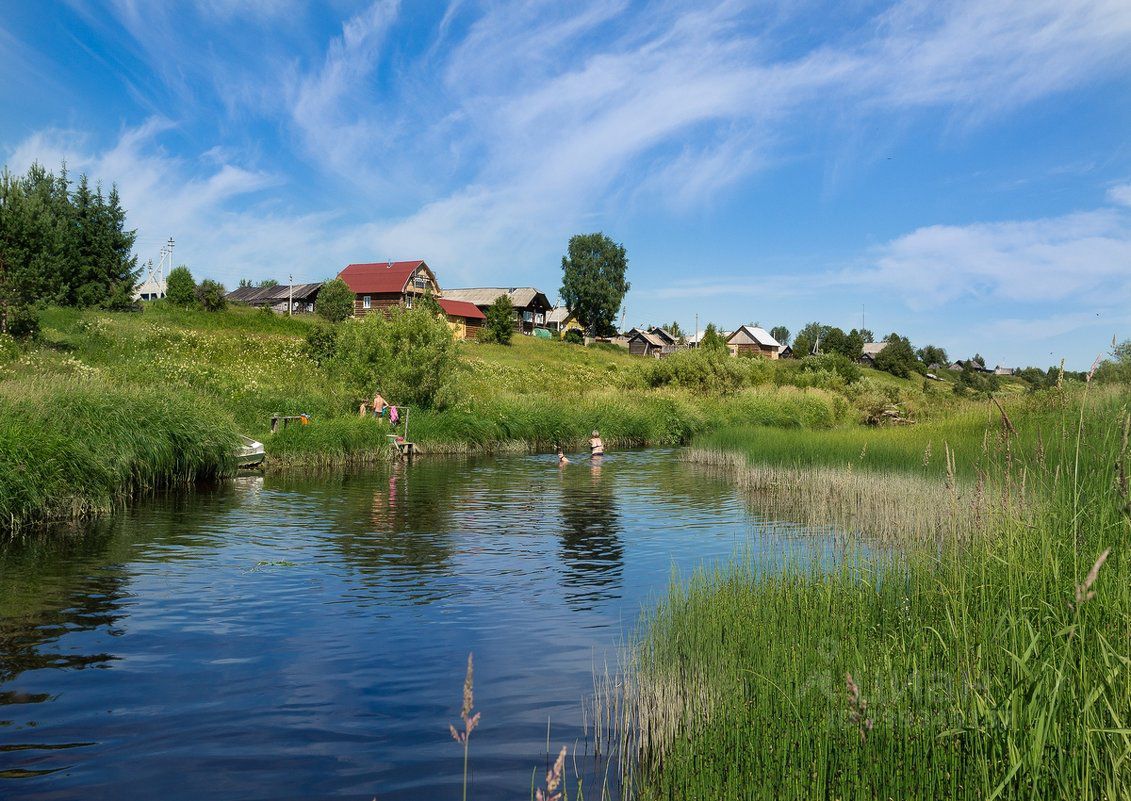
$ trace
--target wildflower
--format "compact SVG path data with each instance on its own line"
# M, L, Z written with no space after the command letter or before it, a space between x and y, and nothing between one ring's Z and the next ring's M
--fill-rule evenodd
M561 801L563 795L559 790L561 785L567 751L567 747L563 745L559 754L553 766L546 774L546 786L545 791L539 787L536 792L536 801Z
M480 719L480 713L476 712L472 714L474 705L473 688L473 655L469 652L466 675L463 690L463 703L461 709L461 718L464 724L464 731L458 731L453 725L449 724L450 733L453 739L464 747L464 764L463 795L464 801L466 801L467 793L468 749L470 735L477 726Z
M1076 605L1077 609L1095 596L1095 592L1091 589L1098 577L1099 571L1110 553L1110 548L1106 548L1099 556L1085 578L1084 582L1076 587Z

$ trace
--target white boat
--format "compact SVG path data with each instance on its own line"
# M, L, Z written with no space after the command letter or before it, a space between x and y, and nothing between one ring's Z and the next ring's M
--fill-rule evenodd
M240 468L245 468L257 466L263 462L265 458L265 454L264 445L260 442L245 436L241 436L242 445L237 449L236 456L237 466Z

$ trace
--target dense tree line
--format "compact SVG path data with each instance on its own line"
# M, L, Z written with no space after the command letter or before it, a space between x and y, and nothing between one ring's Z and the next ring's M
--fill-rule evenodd
M116 186L106 195L100 183L92 188L85 174L73 186L64 164L57 175L34 163L23 177L4 170L0 177L0 329L21 337L36 332L36 308L46 304L82 307L123 308L131 305L138 274L133 248L137 232L125 229L125 215Z

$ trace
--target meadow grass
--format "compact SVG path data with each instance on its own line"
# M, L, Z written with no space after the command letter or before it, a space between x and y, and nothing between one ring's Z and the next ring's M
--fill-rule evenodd
M1026 505L979 518L946 517L926 548L910 537L886 545L846 535L834 561L809 558L802 550L784 567L742 560L731 567L673 583L667 597L648 613L626 654L626 672L600 684L596 714L605 744L622 754L628 794L642 799L855 798L1056 798L1111 799L1131 797L1131 584L1129 580L1128 417L1124 398L1084 398L1076 410L1064 409L1051 429L1048 415L1015 416L1019 440L980 465L987 487L1026 486ZM1019 442L1040 440L1025 429L1045 425L1044 437L1066 446L1042 451ZM855 530L850 516L826 521L847 535ZM891 470L901 470L898 457L891 455ZM993 507L991 492L977 502Z
M234 421L222 410L211 404L144 387L126 388L94 378L45 377L16 384L0 383L0 520L13 532L30 524L74 519L108 511L124 502L133 493L167 485L215 477L233 470L231 455L239 440Z

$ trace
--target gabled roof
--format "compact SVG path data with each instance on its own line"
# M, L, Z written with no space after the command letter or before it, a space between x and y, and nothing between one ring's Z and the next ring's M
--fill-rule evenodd
M559 306L549 311L546 316L546 323L559 323L563 324L575 316L566 306Z
M404 291L409 280L417 269L422 266L439 288L434 274L423 260L350 264L339 273L338 277L345 281L355 294L374 293L400 293Z
M739 334L743 333L756 343L764 347L776 348L780 348L780 344L766 331L760 327L745 325L741 325L733 332L726 336L728 344Z
M661 339L650 332L634 328L628 334L627 339L630 341L637 338L642 338L650 345L657 348L663 348L665 344Z
M886 348L889 343L885 342L871 342L869 343L864 343L862 347L862 356L867 357L873 357Z
M485 319L485 316L476 305L465 301L455 300L447 298L437 298L437 302L446 314L453 316L463 317L469 319Z
M664 341L668 344L676 344L678 339L665 329L658 326L653 326L648 329L648 333Z
M501 295L507 295L516 308L524 308L533 304L538 298L546 309L552 307L546 295L533 287L479 287L477 288L459 288L445 290L443 294L448 298L469 302L481 307L489 306Z

